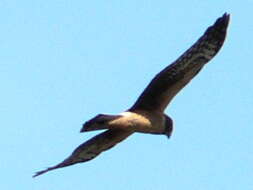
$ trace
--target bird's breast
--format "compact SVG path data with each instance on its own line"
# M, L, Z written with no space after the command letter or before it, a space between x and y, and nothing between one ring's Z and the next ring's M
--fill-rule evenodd
M118 121L115 121L115 125L117 123L123 127L127 129L128 129L132 130L136 132L149 133L162 133L164 130L164 118L163 114L159 114L150 112L141 111L138 111L134 112L124 112L120 114L124 117L119 118Z

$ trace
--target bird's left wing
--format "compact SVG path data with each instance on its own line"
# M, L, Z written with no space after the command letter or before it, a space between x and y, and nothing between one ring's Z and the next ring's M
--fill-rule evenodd
M133 133L133 132L120 129L110 129L96 136L82 144L77 148L76 148L70 156L62 162L56 165L57 166L50 167L44 170L38 172L32 177L35 177L45 173L51 170L68 166L78 163L89 161L97 156L102 152L107 150L111 148L121 141L123 140Z
M199 40L180 57L173 63L167 67L158 74L154 78L143 92L130 110L130 111L141 110L153 110L163 112L164 110L172 99L185 85L189 83L194 76L198 73L205 64L215 56L222 46L224 42L226 34L229 18L229 14L225 14L217 20L214 25L210 26Z

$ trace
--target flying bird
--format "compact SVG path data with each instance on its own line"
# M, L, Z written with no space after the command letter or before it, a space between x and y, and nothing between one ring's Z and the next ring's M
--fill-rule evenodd
M229 14L225 13L222 17L218 18L214 24L208 28L202 36L182 55L178 59L168 66L155 76L131 108L124 112L116 115L99 114L90 120L84 123L80 132L85 132L106 129L106 131L101 133L82 144L74 150L72 154L62 162L54 166L41 171L37 172L33 177L43 174L51 170L64 167L78 163L89 161L97 156L102 152L111 148L132 134L136 132L165 135L170 138L173 128L173 122L171 118L164 113L164 111L175 95L196 76L206 63L214 57L220 49L224 42L229 21Z

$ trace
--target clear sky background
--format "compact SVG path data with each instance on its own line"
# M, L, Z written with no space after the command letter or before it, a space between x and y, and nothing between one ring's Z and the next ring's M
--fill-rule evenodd
M0 77L1 85L0 102L1 124L0 144L1 152L0 163L1 189L12 190L79 190L84 189L107 190L157 190L177 189L200 190L228 189L235 190L253 190L253 118L252 114L253 98L252 60L253 42L253 11L253 0L236 1L232 0L207 1L197 0L186 1L180 0L175 1L159 0L154 1L134 0L102 0L98 1L42 0L34 1L0 0ZM225 12L232 14L226 42L220 52L184 90L180 92L165 112L173 118L175 130L170 140L163 136L135 134L122 143L89 162L53 171L34 179L31 176L37 171L56 164L64 159L80 144L98 133L79 134L82 123L99 113L117 113L123 111L133 104L136 99L155 74L173 61L199 38L208 27Z

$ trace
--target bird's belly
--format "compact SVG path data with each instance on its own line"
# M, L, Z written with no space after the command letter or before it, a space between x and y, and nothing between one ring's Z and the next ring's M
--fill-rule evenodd
M149 126L145 127L137 126L135 131L138 132L143 133L158 134L162 134L164 132L164 128L159 126Z
M127 112L123 113L126 122L123 122L127 124L126 128L131 129L135 132L148 133L156 134L160 134L164 132L164 118L159 115L158 115L151 113L144 113L146 112L136 113Z
M133 128L134 127L136 132L146 133L159 134L163 133L164 131L164 126L163 126L161 121L159 120L154 120L152 121L148 120L144 121L146 122L141 121L143 122L137 122L133 124Z

